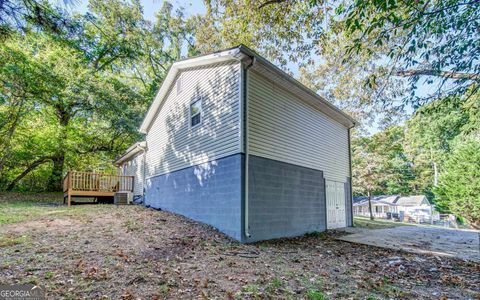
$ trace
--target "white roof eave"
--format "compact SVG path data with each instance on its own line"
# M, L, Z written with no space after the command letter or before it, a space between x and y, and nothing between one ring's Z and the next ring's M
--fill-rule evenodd
M322 111L333 118L338 122L349 128L353 127L358 124L354 119L322 97L306 87L295 79L287 74L267 60L245 46L242 45L235 48L194 58L191 58L176 62L172 65L155 98L147 112L145 117L139 129L139 132L146 134L162 105L170 88L179 72L184 69L190 68L233 60L241 60L246 57L255 58L260 65L284 79L284 84L290 85L302 93L304 98L315 99L316 106Z
M184 69L188 68L192 68L205 65L224 62L235 59L240 60L245 56L240 52L240 48L236 48L195 58L188 59L176 62L172 65L168 73L152 103L139 129L140 133L146 134L157 113L162 105L170 88L179 72Z
M123 155L116 159L113 163L114 165L118 166L122 164L122 163L126 161L131 157L140 152L145 151L146 147L146 143L145 141L143 142L139 142L134 144L127 149Z
M260 56L250 49L244 46L239 46L247 55L255 57L257 61L264 69L276 74L282 79L284 85L289 85L290 87L298 89L301 94L303 99L314 99L312 103L321 111L333 118L338 122L349 128L355 127L358 123L357 121L337 107L310 89L266 59Z

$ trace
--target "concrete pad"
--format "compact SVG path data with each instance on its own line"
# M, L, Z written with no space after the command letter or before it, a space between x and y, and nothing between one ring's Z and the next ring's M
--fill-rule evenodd
M423 253L442 256L454 257L466 260L480 262L480 231L436 228L420 226L399 226L392 228L377 229L355 228L349 228L345 231L352 233L338 238L339 240L393 249L399 249L410 252L417 253Z

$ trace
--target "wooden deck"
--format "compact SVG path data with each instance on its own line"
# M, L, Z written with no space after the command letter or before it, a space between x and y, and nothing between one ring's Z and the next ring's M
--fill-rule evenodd
M71 200L72 196L83 197L113 197L116 192L121 191L128 191L133 192L134 176L125 176L97 173L83 172L69 171L63 179L63 185L64 199L67 199L69 208L71 205Z

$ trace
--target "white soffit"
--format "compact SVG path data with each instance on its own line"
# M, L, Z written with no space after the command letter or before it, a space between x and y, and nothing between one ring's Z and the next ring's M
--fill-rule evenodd
M115 165L119 166L120 165L131 157L140 152L144 151L146 147L146 143L145 141L143 142L138 142L129 147L122 156L118 158L114 161L114 165Z

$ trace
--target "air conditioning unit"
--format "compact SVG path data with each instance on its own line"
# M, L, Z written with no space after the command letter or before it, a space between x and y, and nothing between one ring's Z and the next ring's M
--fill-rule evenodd
M123 192L116 192L114 196L114 204L121 205L127 204L131 204L133 200L133 193L131 192L121 191Z

